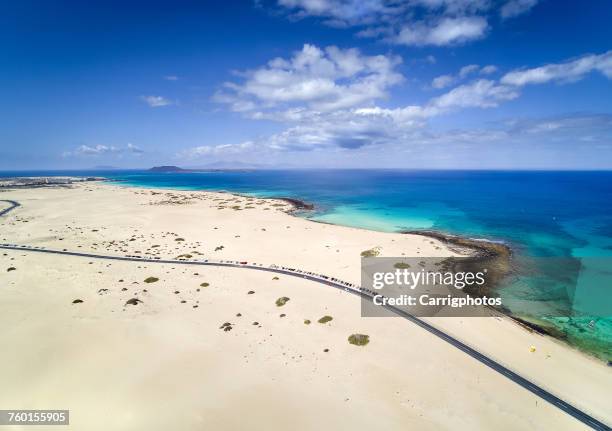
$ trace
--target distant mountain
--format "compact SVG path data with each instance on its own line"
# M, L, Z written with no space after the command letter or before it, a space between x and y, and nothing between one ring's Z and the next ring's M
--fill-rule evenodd
M148 170L148 171L153 172L162 172L166 173L179 172L187 172L194 171L191 169L184 169L176 166L166 165L164 166L156 166L149 169Z

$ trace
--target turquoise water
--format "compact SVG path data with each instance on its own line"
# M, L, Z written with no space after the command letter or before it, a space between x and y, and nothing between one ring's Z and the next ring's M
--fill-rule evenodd
M609 361L612 357L612 172L547 172L350 170L295 170L291 171L260 171L162 174L137 171L88 172L79 174L105 176L121 181L126 185L194 190L223 190L266 197L279 196L298 198L315 204L316 210L301 215L320 221L384 231L428 229L507 242L514 250L513 263L518 272L517 276L506 281L500 292L513 314L553 326L573 344ZM21 175L50 174L26 172ZM55 173L75 175L79 172Z

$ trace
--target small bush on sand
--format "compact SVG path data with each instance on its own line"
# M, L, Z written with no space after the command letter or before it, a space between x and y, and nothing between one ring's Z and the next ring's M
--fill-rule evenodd
M200 284L200 287L208 287L209 285L209 283L205 282L204 282Z
M153 283L159 281L159 278L151 276L151 277L146 278L144 281L146 283Z
M280 277L275 276L271 279L275 281L280 279L278 278Z
M410 264L403 262L398 262L394 264L394 268L399 269L407 269L411 267Z
M228 332L232 330L233 328L233 324L229 322L224 322L220 327L223 331Z
M334 319L333 318L333 317L328 315L321 317L318 321L318 323L324 324L329 322Z
M71 302L74 304L84 303L83 302L83 300L79 299L76 299Z
M285 297L281 297L276 300L276 305L279 307L284 306L290 299L291 298Z
M126 305L139 305L137 304L142 303L142 301L136 298L132 298L126 301Z
M305 319L304 322L305 325L310 325L311 323L312 322L308 319Z
M369 336L364 334L353 334L348 337L348 342L351 344L359 346L364 346L369 343Z
M14 267L9 267L7 270L7 272L15 271L17 269Z
M380 253L380 249L377 247L367 250L361 252L361 257L375 257L379 255Z

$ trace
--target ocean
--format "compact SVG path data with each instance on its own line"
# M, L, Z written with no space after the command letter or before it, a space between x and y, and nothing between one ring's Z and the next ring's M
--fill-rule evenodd
M506 305L515 316L538 322L553 329L568 342L605 360L612 360L612 171L466 171L386 170L271 170L183 173L158 173L114 170L109 171L20 172L16 175L75 175L102 176L119 181L122 185L189 190L219 190L266 197L292 197L315 204L315 210L301 213L303 217L326 222L383 231L432 230L507 243L513 249L513 265L517 273L504 282L499 291ZM0 176L16 176L14 172L3 172Z

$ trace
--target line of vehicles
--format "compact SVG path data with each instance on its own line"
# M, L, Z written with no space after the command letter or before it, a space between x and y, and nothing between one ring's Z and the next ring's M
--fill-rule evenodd
M273 264L266 266L259 263L245 261L206 259L199 260L181 259L163 259L157 255L151 257L139 255L131 255L127 254L123 256L97 255L101 257L122 258L144 260L159 260L175 262L208 263L212 265L216 264L232 266L238 266L256 268L266 268L275 272L281 272L302 275L304 278L317 279L324 281L330 284L341 285L347 291L352 290L371 295L375 295L375 292L362 288L356 284L344 281L337 278L313 272ZM52 250L42 246L23 245L7 243L2 243L0 246L19 249L28 249L43 250L51 252L67 252L66 248L62 250ZM92 256L96 255L95 253L77 252L69 252L72 254Z

